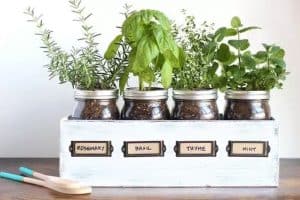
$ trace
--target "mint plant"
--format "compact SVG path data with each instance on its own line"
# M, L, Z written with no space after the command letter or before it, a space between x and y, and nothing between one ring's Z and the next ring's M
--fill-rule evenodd
M111 89L116 87L115 83L120 78L119 74L127 67L129 46L121 42L121 47L116 54L115 58L107 62L98 50L98 44L95 39L101 34L96 33L92 31L93 27L88 24L88 20L92 15L92 13L86 13L85 9L81 4L81 0L70 0L69 3L73 13L78 17L73 21L77 21L80 25L84 36L78 40L85 42L85 46L79 48L73 47L71 51L69 52L64 51L55 41L52 36L52 31L46 28L41 15L36 15L34 9L29 7L24 13L30 17L28 21L32 22L36 25L37 31L36 35L40 36L41 40L43 44L42 48L50 60L50 63L46 65L50 74L50 78L58 77L60 83L70 82L74 88L87 90L104 89Z
M254 54L253 55L249 49L250 44L248 39L242 39L240 34L255 29L259 29L259 27L254 26L244 27L238 17L233 17L231 21L231 28L223 27L218 30L218 40L222 39L225 37L231 37L235 35L236 39L229 39L227 43L222 43L217 52L217 58L222 65L222 74L220 79L223 86L222 90L228 89L235 90L270 90L274 88L282 88L282 84L285 79L287 74L285 66L284 56L285 52L280 46L263 44L265 49Z
M119 84L120 90L123 91L127 82L130 73L138 77L139 81L139 90L145 90L150 87L154 82L158 82L159 78L164 88L168 88L170 86L172 79L173 68L178 68L182 66L184 61L184 54L181 48L176 43L171 33L172 29L169 19L161 12L156 10L141 10L137 12L133 12L127 17L122 26L122 30L121 34L116 36L107 49L104 57L109 60L114 58L119 47L122 42L127 43L130 47L130 52L128 58L128 66L121 76ZM148 83L148 87L144 86Z
M217 72L219 65L216 58L217 54L218 44L217 38L214 31L214 25L204 22L199 26L197 26L194 16L187 15L185 10L182 11L185 19L185 25L173 25L173 33L178 42L182 47L184 51L186 56L186 60L185 64L182 69L174 69L174 75L172 85L174 89L194 90L201 89L206 89L217 88L219 85L219 75L218 77ZM218 31L216 34L219 35Z
M283 81L285 80L288 73L286 70L286 65L284 60L285 52L282 48L274 44L270 45L266 44L263 44L264 50L262 51L258 51L254 56L256 63L261 67L257 67L253 73L253 77L251 81L248 86L247 90L270 90L274 88L281 89L283 85Z

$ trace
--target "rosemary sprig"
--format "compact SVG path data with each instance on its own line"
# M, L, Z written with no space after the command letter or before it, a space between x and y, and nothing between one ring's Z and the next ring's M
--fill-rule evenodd
M87 13L85 7L81 5L81 0L70 0L69 3L73 13L75 13L76 17L73 21L77 21L80 25L83 33L83 37L77 40L82 41L86 44L80 48L72 47L70 52L63 51L55 41L52 36L52 31L46 28L42 19L42 15L36 15L34 9L29 7L24 13L30 17L29 21L34 23L37 29L36 35L40 36L43 45L42 47L47 56L50 60L49 64L46 65L49 71L49 75L50 79L58 77L60 83L70 82L74 88L89 90L102 89L110 89L116 87L115 83L119 78L119 73L123 71L128 61L128 48L126 44L120 44L123 48L119 50L116 57L108 61L107 62L99 52L96 38L101 34L93 32L93 26L89 25L88 20L92 15L92 13Z

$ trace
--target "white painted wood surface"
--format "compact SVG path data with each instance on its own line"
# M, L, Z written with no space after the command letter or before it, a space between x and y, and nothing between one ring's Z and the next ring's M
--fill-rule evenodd
M102 121L93 121L67 120L66 118L61 120L60 151L60 175L65 178L73 179L84 183L93 186L132 187L209 187L246 186L267 187L278 186L279 170L278 129L275 121L225 121L221 120L217 121ZM176 157L173 149L177 140L216 140L219 150L216 157ZM122 150L123 141L132 141L157 140L163 140L166 146L165 157L150 157L124 158ZM71 157L69 150L70 143L75 140L97 141L110 140L114 148L112 157ZM268 157L228 157L226 149L229 140L268 141L271 149Z

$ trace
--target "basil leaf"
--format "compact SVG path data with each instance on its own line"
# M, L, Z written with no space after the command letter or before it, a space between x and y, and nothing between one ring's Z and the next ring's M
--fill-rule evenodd
M165 61L163 65L161 70L161 74L162 84L164 88L168 88L170 85L172 81L172 68L171 64L167 61Z
M109 60L115 57L115 56L120 45L120 41L121 43L123 36L121 35L119 35L114 38L114 39L109 45L104 55L104 58Z

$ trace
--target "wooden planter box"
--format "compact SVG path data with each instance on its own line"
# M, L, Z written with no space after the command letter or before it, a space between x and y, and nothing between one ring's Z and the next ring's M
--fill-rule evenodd
M231 187L241 186L272 187L278 186L279 169L278 130L275 120L259 121L227 121L223 120L209 121L129 121L125 120L109 121L98 121L70 120L66 118L61 120L60 147L60 175L65 178L71 178L92 186L131 187Z

